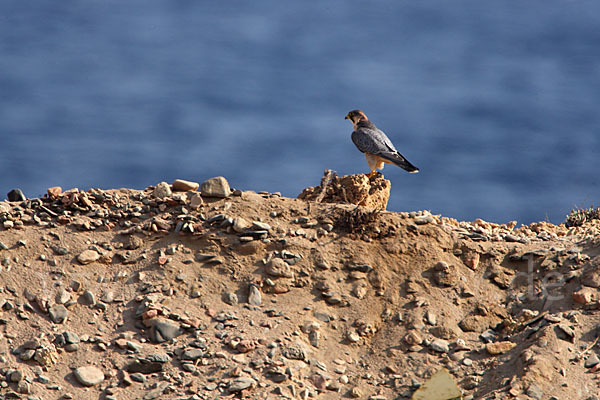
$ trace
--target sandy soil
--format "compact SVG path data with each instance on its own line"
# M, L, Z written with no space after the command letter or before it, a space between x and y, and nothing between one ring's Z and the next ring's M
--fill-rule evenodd
M448 369L466 399L596 399L599 393L597 340L599 333L600 239L597 220L576 228L540 223L519 227L514 223L499 226L484 221L460 222L423 211L402 213L380 212L350 204L329 204L282 197L276 194L235 191L226 198L200 196L196 191L163 193L152 187L143 191L129 190L52 191L43 199L0 203L0 398L61 399L214 399L218 398L289 399L407 399L440 368Z

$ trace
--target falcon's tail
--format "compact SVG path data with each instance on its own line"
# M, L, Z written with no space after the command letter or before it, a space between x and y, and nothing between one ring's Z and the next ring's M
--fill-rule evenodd
M394 164L407 171L410 173L415 173L419 172L419 169L411 163L399 153L387 153L379 155L388 160Z

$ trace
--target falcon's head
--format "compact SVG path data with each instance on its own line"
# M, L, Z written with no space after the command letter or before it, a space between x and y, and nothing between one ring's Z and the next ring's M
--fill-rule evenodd
M368 121L368 119L366 115L360 110L354 110L350 112L346 115L345 119L349 119L353 124L354 125L361 121Z

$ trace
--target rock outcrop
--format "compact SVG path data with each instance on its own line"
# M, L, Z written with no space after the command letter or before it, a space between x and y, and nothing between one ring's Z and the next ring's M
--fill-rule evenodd
M329 170L325 170L323 177L319 186L305 188L297 197L300 199L326 203L346 203L358 205L379 210L385 210L389 199L391 186L391 182L385 179L382 174L378 173L371 177L364 174L347 175L340 177L333 171Z

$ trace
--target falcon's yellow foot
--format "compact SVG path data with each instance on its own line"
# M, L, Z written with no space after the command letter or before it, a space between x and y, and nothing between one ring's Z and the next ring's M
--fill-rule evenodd
M369 179L370 179L377 174L376 170L371 171L369 174L366 174Z

